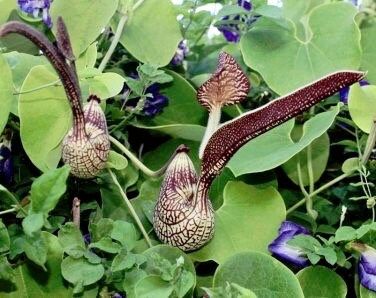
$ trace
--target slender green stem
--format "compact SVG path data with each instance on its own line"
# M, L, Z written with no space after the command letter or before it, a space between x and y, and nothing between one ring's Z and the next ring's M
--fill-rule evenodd
M60 83L60 79L59 79L55 81L44 85L42 85L32 89L20 92L16 92L12 94L15 95L17 95L31 93L37 91L41 89L47 88L51 86L57 86L61 85L58 83Z
M203 156L203 154L206 146L210 138L213 134L218 128L220 122L221 114L221 106L219 105L211 108L209 115L207 124L204 136L201 142L199 150L199 154L200 160Z
M365 165L367 162L375 146L376 140L376 120L374 120L372 125L370 131L369 135L367 139L366 146L361 159L361 165Z
M5 211L0 211L0 216L5 214L12 213L17 211L17 208L10 208L12 209L3 210Z
M306 206L307 214L313 218L315 220L317 217L317 212L313 209L313 205L312 198L311 194L307 192L304 186L303 180L302 178L302 174L301 170L300 161L298 161L297 165L297 169L298 175L299 185L303 194L305 197Z
M105 68L107 64L115 50L115 49L118 44L125 25L128 19L128 15L124 14L120 19L114 36L110 46L104 57L101 62L98 68L98 69L102 73Z
M151 170L147 167L129 150L121 143L117 140L111 136L109 138L112 143L119 149L131 160L133 164L145 174L151 177L157 177L162 175L165 171L169 163L169 162L163 167L157 171L153 171Z
M141 6L141 4L145 1L143 0L139 0L139 1L135 3L132 9L134 10L132 11L134 11Z
M345 173L339 176L325 184L318 188L313 192L311 193L311 197L315 196L333 185L352 175L354 172L355 171L350 171L352 172ZM287 214L289 214L301 206L305 204L306 198L302 199L287 210Z
M149 237L137 214L122 188L113 172L109 169L108 170L115 184L119 189L121 195L128 208L128 209L136 223L144 237L149 247L151 247L153 246Z

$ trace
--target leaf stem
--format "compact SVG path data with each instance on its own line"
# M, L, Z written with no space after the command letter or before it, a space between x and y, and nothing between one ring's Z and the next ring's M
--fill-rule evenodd
M308 193L305 188L304 185L303 181L302 176L300 161L298 161L297 165L297 169L298 175L299 185L303 194L305 197L306 206L307 214L313 218L315 220L317 217L317 212L313 209L313 205L311 193Z
M374 120L371 127L369 135L367 139L366 146L362 155L361 161L361 165L365 165L367 162L375 146L376 140L376 119L374 119Z
M109 138L112 143L119 149L132 161L135 166L145 174L148 176L153 177L157 177L162 175L165 171L169 163L168 163L160 169L156 171L153 171L147 167L129 150L121 143L113 137L111 135Z
M114 36L110 46L104 57L101 62L98 68L98 69L102 73L105 68L107 64L115 50L116 47L119 42L122 33L124 29L126 23L128 19L128 14L123 14L120 19Z
M16 92L12 94L14 95L17 95L31 93L37 91L41 89L47 88L51 86L59 86L60 79L57 80L50 83L39 86L35 88L20 92Z
M149 237L137 214L122 188L117 179L114 173L109 169L108 170L115 184L119 189L120 193L126 204L128 208L128 209L136 223L144 237L149 247L151 247L153 246Z
M17 208L10 208L12 209L3 210L5 211L0 211L0 216L6 214L14 212L18 211L17 210Z
M318 188L313 192L311 193L311 197L312 197L320 193L328 188L333 185L352 175L354 172L355 171L350 171L352 172L345 173L337 177L325 184ZM304 198L302 199L287 210L287 214L289 214L301 206L305 204L306 198Z

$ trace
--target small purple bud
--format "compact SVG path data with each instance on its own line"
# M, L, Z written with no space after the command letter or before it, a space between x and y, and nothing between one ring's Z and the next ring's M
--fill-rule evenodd
M189 49L187 45L187 41L186 40L182 40L179 44L175 54L171 61L171 64L177 66L181 65L188 54L189 53Z
M113 298L123 298L126 297L121 294L117 292L113 294L112 297Z
M347 104L348 102L349 86L342 88L339 92L340 100L342 103ZM367 81L363 79L359 81L360 86L364 86L369 85L368 81Z
M12 132L8 129L5 129L4 134L5 135L0 136L0 184L8 185L12 184L14 171L13 166L13 161L11 149Z
M88 233L84 235L83 234L83 239L86 245L89 245L91 242L91 237L89 233Z
M18 0L18 5L21 11L33 16L35 18L42 18L43 22L50 28L52 27L52 23L51 18L49 14L49 10L51 3L54 0Z
M302 255L304 254L299 248L289 245L287 242L293 238L298 235L309 235L309 231L305 228L293 222L289 221L284 221L281 225L278 237L270 244L268 248L271 253L277 258L283 261L286 261L300 267L304 267L310 264L307 258Z
M376 251L374 248L364 245L365 249L361 252L361 256L358 265L358 270L360 283L366 288L373 291L376 291Z
M238 24L234 24L228 23L230 24L224 24L219 26L218 29L223 35L228 42L231 42L236 43L240 41L240 31L241 31ZM241 17L240 15L236 15L234 16L226 16L221 19L224 20L235 21L239 22L239 21L245 25L250 25L257 18L249 16ZM250 0L238 0L237 2L238 6L243 7L246 11L250 11L252 8L252 4Z
M144 114L149 117L154 117L154 116L162 111L164 107L168 105L168 98L165 96L159 93L159 88L158 84L153 84L146 89L146 93L149 93L153 96L147 98L143 109Z

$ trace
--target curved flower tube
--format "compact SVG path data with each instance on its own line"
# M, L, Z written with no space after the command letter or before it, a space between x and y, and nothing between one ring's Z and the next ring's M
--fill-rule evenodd
M269 251L277 258L283 261L286 261L300 267L304 267L309 265L309 260L302 254L304 254L299 248L291 246L287 242L293 238L298 235L308 235L310 234L308 230L302 226L290 221L284 221L281 225L279 230L278 235L268 247Z
M193 166L190 162L186 150L176 155L172 161L164 179L154 213L154 229L162 241L187 251L198 249L210 240L214 234L214 212L208 197L209 189L213 181L220 173L232 156L247 142L307 110L320 101L334 94L344 87L359 81L364 77L364 73L357 71L337 71L275 100L257 109L246 113L220 126L209 138L203 152L200 175L196 175ZM221 54L218 69L209 80L199 90L198 94L199 100L205 97L215 99L223 97L234 100L243 96L245 89L232 87L247 77L240 71L236 71L237 75L230 71L233 58L227 54ZM223 57L231 57L224 60L225 65L221 65ZM235 69L241 69L237 64ZM202 91L207 92L202 97Z
M71 106L73 117L73 127L68 133L63 142L62 151L63 161L71 166L71 173L75 176L81 178L93 178L104 168L109 154L110 145L105 116L99 105L100 99L94 95L91 95L88 100L89 104L83 108L81 102L81 93L74 61L75 59L66 27L61 17L57 18L57 47L53 44L41 33L28 25L15 21L7 23L0 28L0 37L13 33L20 34L27 38L40 48L43 53L49 60L56 71L62 83Z

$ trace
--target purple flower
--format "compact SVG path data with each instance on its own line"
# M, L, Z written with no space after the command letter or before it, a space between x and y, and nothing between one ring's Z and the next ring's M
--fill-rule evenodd
M358 270L360 283L366 288L373 291L376 291L376 251L373 247L365 246L365 249L361 252L361 256L358 265Z
M10 138L8 139L7 140L5 136L3 136L4 140L0 143L0 184L3 184L7 185L11 184L11 183L13 179L13 160L11 152L11 142Z
M159 85L155 83L146 89L146 93L150 93L151 97L147 97L143 110L143 113L147 116L152 117L159 113L163 110L164 107L168 105L168 98L160 93L159 90Z
M113 294L112 297L113 298L123 298L125 297L121 294L117 292Z
M18 0L18 4L21 10L26 13L33 16L35 18L39 18L41 17L44 23L50 28L52 27L52 21L49 12L50 5L53 0Z
M240 25L249 25L257 19L255 17L235 15L236 16L226 16L221 19L223 21L227 21L222 24L218 26L218 30L221 31L227 41L236 43L240 41L241 27ZM237 2L238 6L243 7L246 11L250 11L252 8L252 4L250 0L238 0Z
M183 61L186 57L189 51L189 49L187 45L187 41L186 40L182 40L179 44L175 54L171 61L171 64L177 66L181 65Z
M298 235L309 235L309 231L305 228L293 222L289 221L284 221L281 225L278 237L270 244L268 248L271 253L278 259L292 263L300 267L306 267L309 263L308 259L304 255L303 257L304 253L298 248L290 245L287 242L293 238Z
M349 103L348 102L349 87L348 86L343 88L339 91L340 101L343 102L345 104ZM368 81L364 80L360 80L359 82L360 86L362 86L369 85Z
M86 245L89 245L91 242L91 237L89 233L88 233L84 235L83 234L83 239Z

